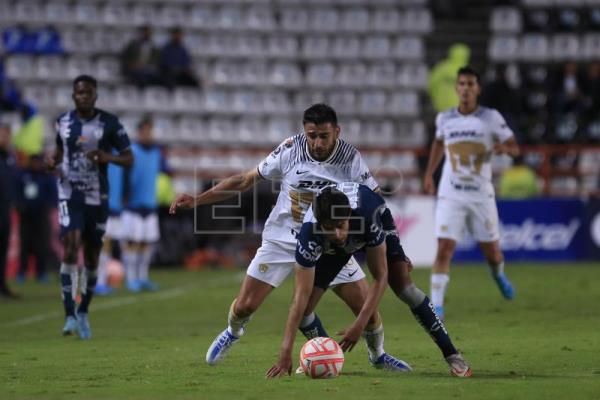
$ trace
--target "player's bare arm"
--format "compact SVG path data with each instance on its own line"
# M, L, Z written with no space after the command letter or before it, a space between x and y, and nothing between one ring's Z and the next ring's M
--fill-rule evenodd
M290 308L282 342L278 361L268 370L266 376L270 378L291 374L292 360L292 353L294 340L312 291L314 282L315 268L309 268L303 267L296 263L294 267L295 273L295 287L294 294Z
M501 143L496 143L494 146L494 154L506 154L512 157L517 157L520 153L520 149L514 137L512 137Z
M92 161L100 164L111 163L127 168L133 165L134 158L131 149L126 149L118 154L112 154L102 150L97 149L86 153L86 157Z
M386 246L385 241L381 244L374 247L370 247L366 249L367 261L368 267L373 277L373 281L369 287L366 300L359 314L352 325L344 331L344 336L339 343L341 347L344 351L351 351L359 340L370 318L375 312L387 285L388 275L386 252Z
M216 203L225 200L234 196L238 193L245 191L252 187L262 178L255 167L253 169L242 173L231 176L225 179L206 191L196 195L182 194L178 195L172 203L169 210L170 214L175 214L178 209L191 209L197 206Z
M54 169L59 165L61 164L63 157L63 151L62 147L58 146L56 146L52 154L48 155L45 160L46 165L49 170L53 170Z
M429 194L434 195L436 190L434 181L433 180L433 175L440 163L443 158L444 154L444 144L442 140L434 140L434 141L431 147L428 163L424 177L423 188L425 193Z

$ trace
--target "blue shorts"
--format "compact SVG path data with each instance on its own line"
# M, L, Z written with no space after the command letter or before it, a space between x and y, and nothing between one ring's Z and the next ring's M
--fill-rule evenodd
M108 204L104 203L100 205L86 205L83 199L75 198L65 200L59 200L59 214L60 234L62 238L67 232L75 230L81 231L82 242L100 247L103 242L103 238L109 213Z
M382 227L386 234L386 253L388 265L394 262L401 261L401 262L408 261L408 259L400 243L399 235L398 235L393 218L389 209L387 207L381 216Z

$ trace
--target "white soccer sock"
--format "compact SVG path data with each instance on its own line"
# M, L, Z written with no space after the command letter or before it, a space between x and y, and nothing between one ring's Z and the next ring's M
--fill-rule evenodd
M243 318L237 316L234 312L234 308L236 301L235 299L231 304L228 316L228 329L231 334L237 337L244 335L245 325L251 320L251 316Z
M107 285L108 281L108 263L111 259L110 255L105 252L106 251L101 251L99 258L97 273L97 284L103 286Z
M138 258L138 252L133 250L128 249L124 249L122 256L126 277L128 283L134 282L138 280L137 268Z
M144 249L139 252L138 265L137 264L138 272L138 279L142 281L147 281L149 278L149 273L150 263L153 253L153 244L147 244Z
M498 264L496 264L489 262L488 265L490 266L492 273L494 276L503 275L504 273L504 261L503 261Z
M379 327L373 330L365 330L363 333L367 347L370 359L374 362L384 353L384 334L383 323Z
M441 273L431 273L431 301L434 306L443 306L445 294L449 280L449 274Z

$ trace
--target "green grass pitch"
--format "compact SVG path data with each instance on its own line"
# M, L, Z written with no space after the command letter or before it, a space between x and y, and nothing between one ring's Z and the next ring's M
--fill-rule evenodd
M95 299L91 306L92 341L60 336L63 320L57 280L46 286L29 283L22 288L23 300L16 302L0 301L0 399L327 399L600 399L600 264L513 264L506 268L517 289L517 297L513 302L504 301L483 266L453 267L446 308L447 327L455 343L471 363L474 373L472 378L462 379L451 377L439 351L414 320L407 307L387 291L381 303L386 335L386 350L410 363L415 371L409 375L375 370L367 364L366 347L362 343L347 355L342 376L334 380L314 381L302 376L266 381L264 374L276 359L291 297L292 279L270 296L249 325L247 333L219 367L209 367L204 363L205 352L213 338L225 327L228 308L239 287L242 271L211 271L193 272L157 270L153 276L163 285L159 292L134 295L122 291L113 297ZM336 296L328 292L317 311L331 334L352 322L350 313ZM413 276L420 287L428 290L429 271L416 269ZM295 358L303 340L298 337Z

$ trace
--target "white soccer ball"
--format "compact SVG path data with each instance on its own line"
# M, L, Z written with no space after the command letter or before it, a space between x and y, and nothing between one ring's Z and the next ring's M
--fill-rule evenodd
M300 364L305 374L314 379L332 378L336 377L341 373L344 362L344 355L343 351L337 342L331 338L323 337L317 337L306 342L302 348L300 354Z

